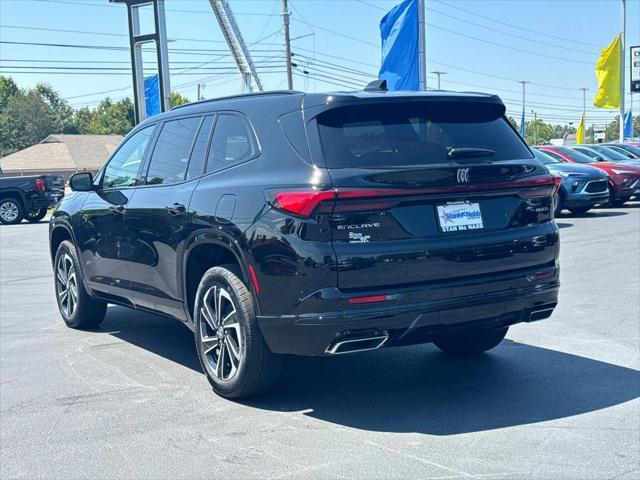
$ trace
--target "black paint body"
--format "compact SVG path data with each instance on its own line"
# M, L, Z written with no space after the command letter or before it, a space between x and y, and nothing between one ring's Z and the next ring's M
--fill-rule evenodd
M191 311L193 258L207 258L210 264L235 262L254 296L261 331L273 352L320 356L334 339L348 332L385 329L390 333L389 346L430 341L434 334L460 328L493 328L529 320L532 311L556 306L559 285L558 256L558 229L552 218L551 196L529 195L537 188L508 182L546 177L548 171L532 157L497 163L467 162L470 173L469 189L460 188L456 181L457 163L391 169L325 168L314 118L321 112L340 106L370 102L426 102L451 102L451 108L463 108L469 102L502 104L498 98L490 95L433 93L413 94L350 93L346 94L307 94L296 92L278 92L198 102L146 120L130 134L156 124L152 145L163 122L194 115L202 116L230 112L246 119L255 133L258 152L251 160L220 171L169 185L146 185L143 172L137 186L103 190L99 173L93 191L72 193L64 198L50 222L52 255L61 239L70 238L78 249L86 290L98 299L173 316L193 328ZM392 205L382 210L337 212L322 210L304 219L271 207L266 191L311 188L318 190L367 189L395 189L401 194L389 197ZM480 203L486 227L480 231L440 232L435 205L460 200ZM367 243L350 243L348 227L375 224ZM386 294L391 300L377 303L351 304L349 298ZM152 146L147 148L141 171L146 171ZM173 205L184 205L184 212L171 211ZM217 253L202 256L208 248Z

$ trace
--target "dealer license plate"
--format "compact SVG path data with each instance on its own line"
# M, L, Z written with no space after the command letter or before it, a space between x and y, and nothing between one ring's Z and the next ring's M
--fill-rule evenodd
M439 224L443 232L451 232L472 230L483 229L483 224L482 215L480 209L479 203L459 202L450 202L443 205L438 205L437 209Z

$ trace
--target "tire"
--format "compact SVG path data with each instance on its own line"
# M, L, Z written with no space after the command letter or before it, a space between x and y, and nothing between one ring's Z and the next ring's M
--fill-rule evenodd
M609 190L609 205L614 207L618 207L622 206L625 202L629 200L630 197L626 197L617 199L615 195L615 191L610 185Z
M79 267L79 263L75 247L71 242L64 240L58 247L54 260L54 281L56 298L59 310L67 326L76 329L95 329L105 318L107 303L92 299L85 289Z
M45 208L40 208L26 214L25 213L25 218L28 222L32 223L36 223L43 219L46 215L47 213L47 209Z
M629 197L624 197L626 198L622 198L610 201L610 204L615 207L620 207L624 205L629 199Z
M580 215L583 214L584 214L591 210L592 207L576 207L569 209L571 213Z
M11 197L7 197L0 200L0 223L7 225L12 225L19 224L24 217L24 210L22 206L21 202Z
M554 209L554 217L556 217L560 215L564 207L564 199L562 194L558 193L555 197L554 200L555 204Z
M434 340L434 344L443 351L450 354L461 355L470 355L479 354L492 349L498 345L504 338L508 330L508 327L494 330L462 332L444 335Z
M196 294L194 308L194 328L196 348L202 369L215 392L221 396L228 398L245 398L264 391L273 385L277 379L281 370L282 356L274 354L270 351L258 327L252 295L241 279L234 266L225 265L214 267L206 271L199 284Z

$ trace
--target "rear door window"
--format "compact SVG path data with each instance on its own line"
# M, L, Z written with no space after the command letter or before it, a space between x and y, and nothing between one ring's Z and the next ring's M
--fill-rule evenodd
M218 115L215 124L208 156L206 172L210 173L219 171L244 162L254 157L257 153L257 148L252 131L248 123L243 117L236 115L223 113Z
M524 143L511 127L503 115L502 105L458 102L429 102L375 104L334 108L319 115L316 120L326 166L330 168L369 168L423 165L452 162L449 152L453 149L483 149L486 154L482 156L491 160L531 159L532 155Z
M165 122L159 135L152 155L147 173L147 184L168 184L177 183L185 180L191 151L197 131L201 121L201 117L189 117Z

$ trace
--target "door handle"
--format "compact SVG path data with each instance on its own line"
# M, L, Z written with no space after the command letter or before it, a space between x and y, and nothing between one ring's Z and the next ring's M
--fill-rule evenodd
M186 208L183 204L175 203L173 205L167 206L164 208L172 215L177 215L182 214L186 212Z
M124 214L125 211L124 206L125 205L113 205L109 207L113 214Z

